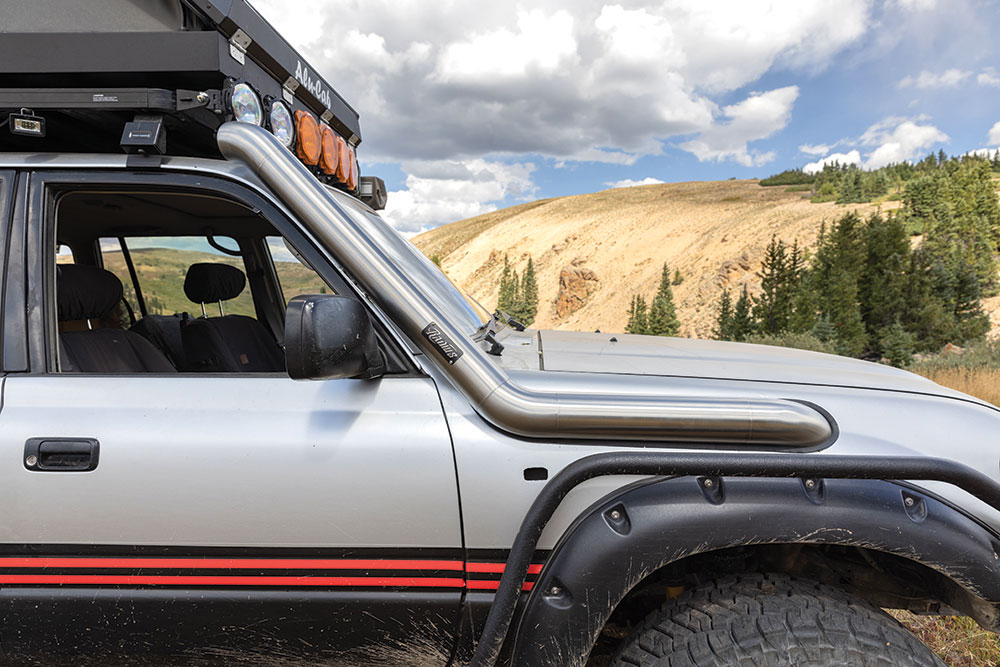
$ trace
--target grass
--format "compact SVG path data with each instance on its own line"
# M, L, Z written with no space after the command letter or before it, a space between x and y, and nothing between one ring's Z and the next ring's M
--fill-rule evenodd
M934 650L937 655L951 667L981 667L989 665L1000 665L1000 637L982 628L974 621L967 617L920 616L904 611L893 610L889 612L922 641Z
M813 184L800 184L786 187L784 191L787 192L811 192L813 188Z
M1000 369L972 368L942 368L922 372L921 374L940 384L987 401L1000 407Z
M951 667L976 667L988 665L1000 665L1000 636L983 629L972 618L951 616L920 616L904 611L892 610L891 614L933 650ZM940 353L916 362L910 369L940 384L987 401L1000 406L1000 341L994 339L965 348L962 353Z

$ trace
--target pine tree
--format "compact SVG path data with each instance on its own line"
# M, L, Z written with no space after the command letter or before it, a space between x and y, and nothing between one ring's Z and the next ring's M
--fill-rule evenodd
M528 262L520 282L520 310L518 320L525 325L529 325L533 323L536 317L538 308L538 288L534 265L531 257L529 256Z
M868 337L861 315L858 299L858 275L864 256L864 247L861 235L862 223L857 213L848 213L835 222L819 242L810 275L810 286L817 296L819 316L828 318L837 332L835 344L838 353L847 356L859 356L867 347Z
M835 341L837 332L833 324L827 316L822 316L817 319L809 332L812 336L821 341L826 343Z
M684 276L681 272L679 268L675 270L674 276L671 283L672 285L677 286L682 284L684 280Z
M908 365L912 362L915 343L915 336L909 332L898 320L881 331L880 346L883 351L883 356L890 365L900 368Z
M742 341L755 332L754 323L751 310L751 299L749 295L747 286L745 284L741 293L733 309L733 314L731 322L730 340Z
M643 335L648 333L648 314L647 305L642 295L633 295L632 302L628 314L628 321L626 325L626 333Z
M718 311L715 328L712 333L713 338L717 340L731 340L733 315L731 297L729 290L723 290L719 302Z
M858 280L858 298L862 318L869 336L869 353L876 358L881 357L884 352L881 345L884 330L896 323L906 330L905 315L910 285L911 247L901 216L890 214L886 220L878 214L873 214L867 221L862 234L865 248L865 256Z
M767 247L761 269L757 274L761 281L762 294L753 298L753 316L758 328L758 333L775 335L788 330L801 271L801 256L796 245L791 256L783 241L773 238Z
M504 265L500 281L498 301L498 309L515 318L519 310L520 282L517 272L510 263L506 255L504 257Z
M651 303L648 318L648 331L651 335L674 336L679 332L680 323L677 316L670 282L671 278L668 266L664 263L661 273L661 278L657 292Z

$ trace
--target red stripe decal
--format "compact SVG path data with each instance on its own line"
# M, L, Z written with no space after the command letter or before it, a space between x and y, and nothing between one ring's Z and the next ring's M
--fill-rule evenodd
M473 590L498 590L500 581L495 580L466 580L466 588ZM533 582L525 582L522 587L522 591L529 591L533 588L534 584Z
M434 587L463 588L464 582L461 578L355 577L318 577L252 576L169 576L133 575L30 575L0 575L0 584L74 584L107 585L177 585L200 586L302 586L415 587Z
M464 565L463 561L433 560L371 560L349 559L254 559L232 558L228 559L190 558L102 558L80 557L0 557L0 568L127 568L131 569L150 568L233 569L330 569L371 570L426 570L463 571Z
M470 562L466 564L466 572L485 573L502 573L505 569L505 563ZM531 564L528 568L528 574L538 574L542 568L542 564Z

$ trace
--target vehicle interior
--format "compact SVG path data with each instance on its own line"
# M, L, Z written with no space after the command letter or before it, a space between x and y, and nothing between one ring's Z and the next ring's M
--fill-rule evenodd
M312 270L259 212L243 203L210 194L164 191L87 191L65 192L57 199L55 265L59 348L58 369L62 372L97 373L284 373L283 330L286 302L297 294L333 294L337 291Z

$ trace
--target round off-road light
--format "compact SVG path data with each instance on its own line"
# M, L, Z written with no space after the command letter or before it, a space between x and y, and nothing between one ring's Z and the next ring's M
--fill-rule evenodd
M359 174L358 173L359 169L355 152L353 148L349 149L350 157L349 169L347 177L346 185L349 190L354 191L357 186Z
M295 124L290 110L286 104L279 100L273 100L269 112L269 123L271 132L282 144L291 149L294 145L295 135Z
M328 125L322 124L320 127L321 134L322 154L319 163L320 168L328 175L335 175L338 167L339 159L339 153L336 133Z
M309 112L299 110L295 112L296 126L296 152L299 158L306 164L310 166L316 166L321 156L321 134L317 119Z
M263 112L260 100L256 92L247 84L242 82L237 84L232 88L231 101L231 106L234 116L237 121L252 123L257 125L261 125L263 120Z

